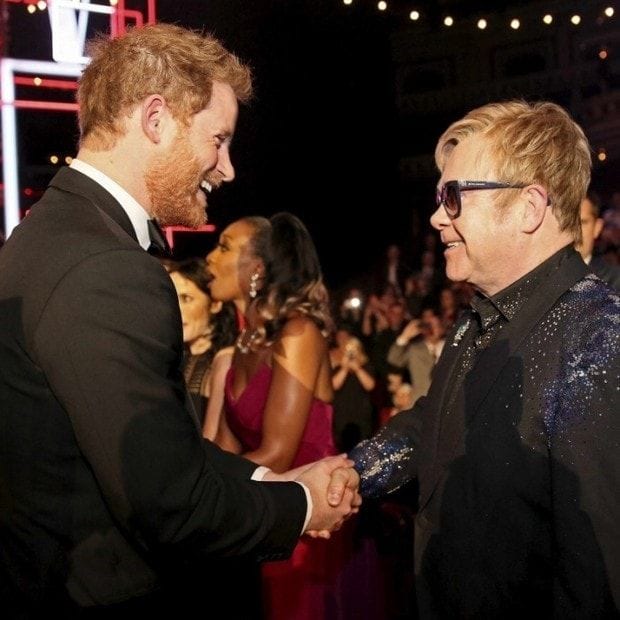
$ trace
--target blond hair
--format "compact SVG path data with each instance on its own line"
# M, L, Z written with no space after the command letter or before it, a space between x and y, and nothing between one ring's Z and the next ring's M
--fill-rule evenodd
M210 102L214 82L222 82L230 85L239 101L246 103L252 95L251 73L248 67L242 64L236 56L226 50L216 38L170 24L156 24L133 29L116 39L100 36L90 43L88 50L92 60L83 72L78 89L79 121L82 144L87 140L91 147L108 148L113 146L115 139L125 133L123 119L129 109L150 95L157 93L163 96L173 115L183 123L189 122L190 117L205 108Z
M451 151L462 140L474 134L482 136L487 144L486 150L495 166L496 179L488 179L509 183L537 183L546 188L553 212L562 231L569 230L577 241L581 237L580 214L580 203L585 195L590 181L591 167L591 154L588 141L583 131L562 107L550 102L509 101L485 105L470 112L462 119L452 124L439 139L435 152L435 158L438 168L442 170Z

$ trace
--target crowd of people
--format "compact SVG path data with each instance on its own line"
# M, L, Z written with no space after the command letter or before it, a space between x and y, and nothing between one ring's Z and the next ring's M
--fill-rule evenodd
M291 213L244 217L224 229L209 256L180 262L160 258L167 248L158 226L202 224L209 193L236 176L229 150L240 104L248 100L252 87L249 69L213 37L162 23L96 42L79 85L80 149L0 250L0 599L7 618L122 618L203 613L225 618L417 618L616 617L620 607L619 483L620 305L616 266L593 257L601 213L590 187L591 151L583 131L563 108L553 103L514 101L484 105L449 126L438 140L435 156L440 173L435 210L416 274L404 265L398 247L390 247L371 290L353 290L335 310L330 304L313 240L302 222ZM406 502L413 529L396 530L400 557L411 557L411 573L389 592L387 581L403 577L382 564L372 508L393 492ZM393 600L405 582L415 588L415 597ZM445 278L435 258L440 244L445 258Z

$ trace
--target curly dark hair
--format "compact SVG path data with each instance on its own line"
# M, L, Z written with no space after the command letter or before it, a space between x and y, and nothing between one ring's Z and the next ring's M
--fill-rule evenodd
M258 314L262 320L262 324L259 328L259 336L252 341L253 348L271 344L276 338L287 320L295 316L306 316L314 321L326 338L334 330L329 308L329 296L323 282L321 269L316 248L308 231L298 217L286 212L282 212L272 216L269 220L259 217L250 217L242 219L253 228L254 233L250 242L250 252L263 260L265 271L263 285L253 303Z

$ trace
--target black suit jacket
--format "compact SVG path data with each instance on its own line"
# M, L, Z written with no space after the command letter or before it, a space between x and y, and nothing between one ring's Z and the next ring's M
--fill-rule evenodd
M381 495L417 476L420 490L415 536L416 586L421 618L614 617L620 604L620 492L620 395L620 298L594 276L586 276L587 270L577 253L570 250L558 268L548 275L516 316L507 323L467 375L447 416L446 397L468 335L464 316L448 337L428 394L410 411L396 415L377 436L352 451L363 480L364 495Z
M191 560L232 555L274 559L289 555L302 528L306 507L304 492L296 483L259 483L248 480L256 466L203 441L186 403L186 392L181 373L182 339L178 302L170 279L160 263L141 249L124 209L101 187L78 171L63 169L57 174L42 199L13 233L0 254L0 598L17 614L21 610L76 604L82 606L116 603L163 588L162 574L179 572Z

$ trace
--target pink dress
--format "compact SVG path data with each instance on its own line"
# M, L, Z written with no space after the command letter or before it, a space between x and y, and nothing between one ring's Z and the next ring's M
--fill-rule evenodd
M263 595L265 618L272 620L314 620L340 617L340 599L338 583L339 568L343 563L343 546L337 535L328 541L319 539L301 538L290 559L285 561L267 563L262 567ZM232 389L234 374L234 366L229 371L226 379L225 408L229 427L242 444L245 452L257 449L261 443L264 412L272 375L271 367L263 363L238 398L233 398ZM306 428L292 466L296 467L336 453L332 432L332 404L314 398L312 402Z

